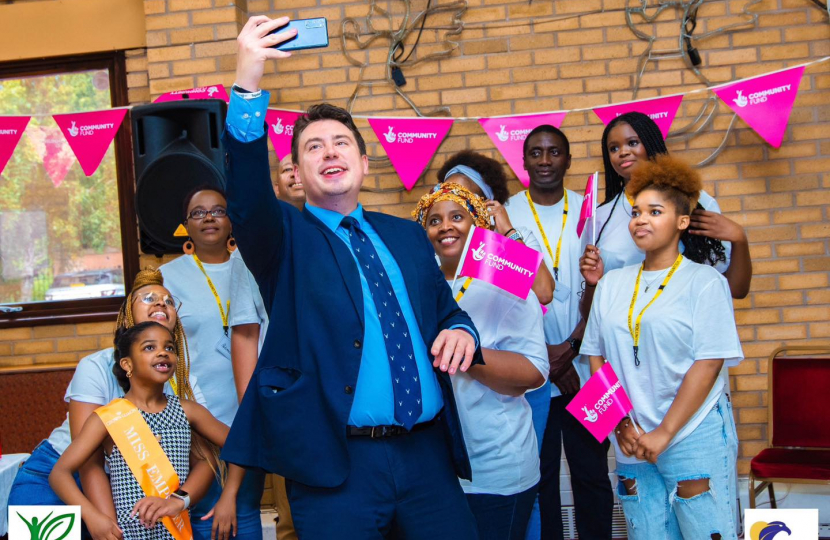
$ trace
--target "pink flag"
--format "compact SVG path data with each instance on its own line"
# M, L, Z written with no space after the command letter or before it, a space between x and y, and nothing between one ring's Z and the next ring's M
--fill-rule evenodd
M484 118L478 119L481 125L514 172L525 187L529 186L529 176L523 165L523 145L527 136L535 127L546 124L559 128L568 112L554 112L545 114Z
M72 151L61 133L60 129L55 126L32 126L27 128L27 136L44 165L45 171L56 188L60 186L69 170L75 161Z
M793 105L797 95L805 66L798 67L712 88L713 92L768 143L777 149L781 145Z
M473 227L468 235L464 250L465 255L460 266L459 275L476 278L492 284L523 299L527 299L530 290L543 257L541 253L527 247L523 244L483 228Z
M221 99L229 103L229 96L223 85L215 85L213 86L201 87L192 89L169 92L161 95L153 101L156 103L185 100Z
M598 171L589 176L585 191L584 198L577 226L577 235L581 238L586 225L589 219L595 225L595 219L597 203L596 199ZM595 241L593 238L591 244L594 245ZM592 225L592 231L596 228Z
M20 116L7 116L5 117L0 117L0 174L1 174L12 155L30 120L29 116L22 117Z
M53 115L54 120L58 125L87 177L95 173L121 124L128 109L109 109L109 110Z
M628 397L610 363L606 362L586 383L565 408L600 442L604 441L616 426L633 408Z
M668 135L671 126L680 105L683 99L683 95L676 95L656 98L647 100L629 102L594 108L593 111L605 125L615 118L623 114L630 112L639 112L645 114L655 121L661 131L664 138Z
M270 109L266 113L266 123L268 126L268 133L278 159L279 160L291 153L291 147L293 136L293 132L295 121L303 114L298 112Z
M439 118L397 118L375 117L367 120L374 131L406 189L410 191L420 177L449 131L453 123L453 119Z

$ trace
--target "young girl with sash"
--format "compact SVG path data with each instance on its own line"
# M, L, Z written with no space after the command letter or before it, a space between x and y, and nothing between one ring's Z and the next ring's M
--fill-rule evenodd
M165 392L165 386L176 371L179 362L174 336L165 326L150 320L119 332L116 342L113 373L125 392L124 398L119 398L95 410L55 465L49 477L50 485L66 504L81 506L81 516L87 523L105 521L110 518L95 506L80 490L71 476L102 449L110 472L109 479L117 520L117 529L113 529L103 538L191 540L192 534L188 506L205 493L213 478L212 470L190 473L191 457L198 459L201 455L191 449L191 430L219 447L223 445L229 429L198 403ZM227 486L231 493L240 485L243 471L231 465ZM218 538L226 540L234 525L235 518L231 518L218 529Z
M462 427L472 469L473 482L462 480L461 484L477 522L480 540L524 540L540 477L539 456L529 405L524 393L541 385L547 380L548 364L543 332L541 306L531 290L526 301L483 281L461 278L452 283L472 226L490 228L484 200L458 184L444 183L435 191L422 197L413 215L425 229L440 261L445 278L453 285L453 293L460 307L468 313L479 332L485 364L453 375L452 381Z
M645 253L645 261L608 272L597 284L600 274L592 265L583 263L581 270L587 284L597 286L581 352L589 355L592 373L610 361L633 405L632 415L619 423L611 439L616 451L619 496L631 539L736 539L734 515L737 438L731 406L720 378L723 371L741 362L743 355L736 328L729 286L725 277L710 265L693 262L680 253L680 238L687 229L702 186L697 171L670 156L658 156L636 169L626 189L634 201L628 228L635 245Z

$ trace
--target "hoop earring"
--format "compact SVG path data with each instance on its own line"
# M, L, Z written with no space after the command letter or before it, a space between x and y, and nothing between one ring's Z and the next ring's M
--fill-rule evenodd
M237 245L235 240L232 235L230 235L227 241L227 252L232 253L237 249Z
M131 378L133 375L132 370L128 371L126 373L127 378Z
M182 247L184 254L188 255L192 255L195 251L195 247L191 239L188 236L188 238L184 243Z

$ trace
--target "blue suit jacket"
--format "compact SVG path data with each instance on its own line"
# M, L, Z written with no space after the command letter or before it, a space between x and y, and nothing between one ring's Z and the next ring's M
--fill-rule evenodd
M275 198L271 186L266 137L244 144L226 133L224 139L226 151L228 208L235 237L244 260L257 281L271 320L257 366L237 413L221 458L246 467L259 467L311 486L334 487L343 483L351 470L346 444L346 428L353 401L361 359L364 331L362 290L357 266L346 244L307 210L300 212ZM401 270L427 351L440 331L460 323L474 329L471 319L458 306L434 258L434 250L419 224L372 211L364 215L385 242ZM449 375L436 370L445 404L440 419L458 476L469 479L471 471ZM478 348L474 362L483 362Z

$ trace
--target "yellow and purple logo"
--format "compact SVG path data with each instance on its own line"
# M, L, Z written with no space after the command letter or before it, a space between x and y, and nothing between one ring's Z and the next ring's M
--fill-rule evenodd
M784 522L780 521L766 522L760 521L753 524L750 530L749 538L752 540L773 540L780 532L786 532L787 536L791 535L791 531Z

